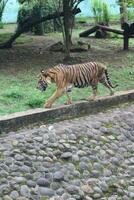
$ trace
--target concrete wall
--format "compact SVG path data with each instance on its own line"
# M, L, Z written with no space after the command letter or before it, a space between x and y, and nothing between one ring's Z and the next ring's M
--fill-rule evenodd
M18 10L19 9L19 5L17 1L18 0L8 0L8 2L4 11L3 17L2 21L5 23L9 23L16 22ZM80 5L79 7L81 8L82 12L79 16L92 16L91 7L90 9L91 4L91 0L84 0ZM118 14L119 12L119 8L117 4L116 5L116 0L102 0L108 3L110 9L110 13L113 14Z

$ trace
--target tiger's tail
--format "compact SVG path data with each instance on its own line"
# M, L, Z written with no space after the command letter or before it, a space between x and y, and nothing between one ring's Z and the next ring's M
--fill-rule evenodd
M107 69L105 69L105 73L107 81L111 88L115 88L119 85L118 84L114 85L112 85L111 80L110 82L109 75Z

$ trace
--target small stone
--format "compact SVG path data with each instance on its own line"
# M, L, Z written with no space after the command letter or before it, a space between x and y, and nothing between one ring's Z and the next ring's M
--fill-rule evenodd
M20 189L20 193L22 196L30 198L31 194L30 195L30 191L27 185L22 185Z
M134 186L129 186L128 189L129 192L134 192Z
M43 138L41 137L35 137L34 140L36 140L38 142L42 142L43 140Z
M41 195L47 196L50 197L54 196L55 193L54 190L51 189L46 187L39 187L39 191Z
M68 159L72 157L72 153L70 152L66 152L62 154L61 157L63 159Z
M70 185L66 187L66 190L71 194L78 194L79 190L79 187L78 186Z
M129 158L130 162L134 164L134 157L130 157L132 158Z
M16 200L17 197L19 197L19 193L16 191L12 191L10 195L10 197Z
M59 171L60 172L55 172L53 175L53 179L56 181L60 181L64 180L64 173L63 173Z
M104 192L107 192L108 190L108 184L107 186L106 181L105 183L104 181L100 183L101 190Z
M93 195L94 199L99 199L101 196L101 194L97 193L96 193Z
M24 156L17 154L16 153L15 158L17 161L23 161L24 160Z
M47 187L51 186L50 185L50 181L48 179L44 178L39 178L36 183L38 184L36 185Z
M61 199L65 200L69 200L67 199L71 198L71 195L67 193L64 193L61 197Z
M88 169L88 164L85 162L80 162L79 165L80 169L84 170Z
M83 185L81 188L83 192L85 192L87 194L92 194L93 193L93 189L88 185Z
M36 183L34 181L30 180L28 180L27 183L28 186L31 187L35 187L36 185Z
M96 192L100 194L102 194L102 190L98 187L96 185L93 189L95 193Z
M76 155L72 155L72 161L76 162L79 161L79 157L76 153Z
M65 190L62 188L60 188L56 191L57 195L61 195L60 196L64 194Z
M26 173L30 173L31 170L30 167L29 167L25 165L23 165L20 169L21 172Z
M16 140L12 140L12 144L15 148L17 146L19 142Z
M7 195L3 197L3 200L14 200L9 196Z

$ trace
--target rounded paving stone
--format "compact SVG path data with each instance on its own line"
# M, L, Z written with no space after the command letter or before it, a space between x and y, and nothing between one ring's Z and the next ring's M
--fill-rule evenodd
M64 173L59 171L57 173L56 171L53 175L53 180L56 181L60 181L64 180Z

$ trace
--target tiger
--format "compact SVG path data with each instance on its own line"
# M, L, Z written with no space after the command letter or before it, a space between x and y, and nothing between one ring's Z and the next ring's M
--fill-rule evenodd
M76 64L70 65L60 64L48 69L47 71L41 70L41 71L38 77L38 84L37 88L42 91L45 91L49 85L54 82L55 83L56 83L57 88L53 95L46 101L45 108L51 108L55 100L59 98L62 94L66 93L67 97L67 104L72 104L72 99L69 94L73 87L80 88L82 88L90 86L92 87L93 95L87 100L95 100L97 95L97 91L98 85L99 82L109 89L110 93L110 95L114 95L113 89L111 88L116 88L118 85L113 86L111 82L110 81L108 73L107 68L104 64L97 62L86 62L88 63Z

